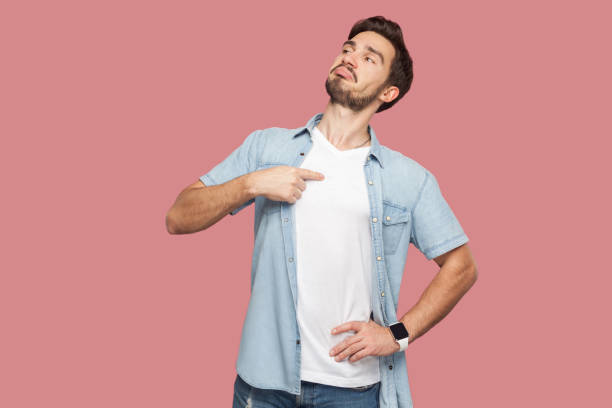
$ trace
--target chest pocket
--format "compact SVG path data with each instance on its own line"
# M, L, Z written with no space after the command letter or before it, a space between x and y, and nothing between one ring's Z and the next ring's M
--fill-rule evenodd
M384 253L387 254L392 254L396 252L398 245L404 234L406 234L409 226L410 213L408 209L393 203L383 200L383 209L382 230Z

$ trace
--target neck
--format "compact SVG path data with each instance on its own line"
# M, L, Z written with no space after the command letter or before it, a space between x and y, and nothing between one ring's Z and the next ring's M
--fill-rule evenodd
M317 125L318 129L326 136L330 143L341 150L344 150L371 145L371 139L368 130L369 121L373 113L366 110L355 112L345 107L330 103L327 106L320 121Z

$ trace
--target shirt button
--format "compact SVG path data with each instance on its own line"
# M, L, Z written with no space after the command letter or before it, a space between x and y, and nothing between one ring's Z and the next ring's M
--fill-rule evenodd
M300 344L300 340L298 340L300 339L296 340L296 344L300 345L298 344Z
M377 256L377 260L381 260L382 258L379 256Z
M384 296L384 292L385 291L381 292L381 296L385 297Z
M288 218L284 218L284 222L288 222Z
M373 222L376 223L377 221L377 217L373 217Z
M291 257L287 260L289 260L289 262L293 262L294 258L293 260L293 257Z
M386 220L389 221L391 219L390 216L386 216Z
M372 182L374 181L370 180L369 179L368 184L372 185L374 183Z
M393 366L391 365L389 365L389 369L392 370Z

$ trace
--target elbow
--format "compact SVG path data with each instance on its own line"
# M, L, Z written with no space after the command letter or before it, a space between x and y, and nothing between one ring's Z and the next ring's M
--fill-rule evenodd
M173 235L179 233L179 231L177 227L176 222L171 213L171 211L170 211L166 214L165 221L166 229L168 233Z
M477 281L478 277L478 270L475 264L471 264L473 265L469 268L469 272L471 279L471 285L472 285Z
M194 229L187 224L182 217L178 216L175 212L169 211L166 216L165 220L166 228L167 232L172 235L179 235L188 234L207 229L209 225L206 225L199 229Z

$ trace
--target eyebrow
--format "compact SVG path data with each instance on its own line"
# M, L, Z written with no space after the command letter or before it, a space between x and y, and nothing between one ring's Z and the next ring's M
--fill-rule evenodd
M380 52L369 45L365 47L366 49L375 54L381 59L383 66L384 64L384 58L381 52ZM356 46L356 42L352 40L348 40L344 42L342 46L343 47L346 45L350 45L354 47Z

